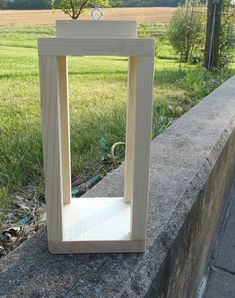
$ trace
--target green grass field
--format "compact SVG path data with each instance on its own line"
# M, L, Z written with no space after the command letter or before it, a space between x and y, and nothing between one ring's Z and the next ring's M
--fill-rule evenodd
M0 29L0 209L5 207L10 197L14 198L14 193L33 193L39 196L43 191L43 183L41 129L37 48L37 37L54 35L54 28L46 26L22 27L2 27ZM72 177L82 176L84 180L97 172L109 170L110 165L102 166L102 158L104 153L100 145L100 139L106 139L109 150L114 142L125 141L125 116L127 92L127 58L119 57L74 57L69 59L69 87L71 122ZM179 65L175 58L176 57L166 39L162 39L158 46L155 70L153 127L154 137L160 132L174 119L194 105L201 93L194 93L190 81L194 78L194 74L201 75L196 66L189 66L179 73ZM156 26L156 30L162 33L165 29L161 26ZM218 80L211 85L212 89L222 81ZM224 78L232 73L226 73ZM210 92L210 87L206 92Z

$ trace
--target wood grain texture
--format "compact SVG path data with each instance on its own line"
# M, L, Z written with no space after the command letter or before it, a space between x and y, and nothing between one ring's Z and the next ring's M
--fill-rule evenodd
M134 170L134 148L133 148L135 141L135 114L134 112L136 108L136 89L137 61L137 57L130 56L128 63L128 99L127 104L126 127L126 137L125 160L125 177L124 194L124 198L126 202L132 202L133 198L133 185L134 174L133 176Z
M132 173L133 177L131 181L132 185L126 185L131 188L131 190L133 197L132 201L131 228L131 240L143 240L146 236L147 216L149 189L148 191L149 177L149 168L150 148L152 117L152 97L153 89L154 67L154 57L136 57L132 62L136 66L132 66L136 72L135 90L133 94L135 98L131 103L132 114L134 124L131 126L135 128L130 132L133 133L134 142L129 147L130 151L127 156L131 155L133 160L131 164L133 171Z
M53 254L76 253L143 253L146 249L145 245L145 241L134 241L129 241L65 241L61 242L49 241L48 243L49 247L49 251Z
M106 20L97 22L92 20L56 20L56 36L58 37L71 38L69 37L78 38L87 38L91 37L98 38L96 37L103 38L120 38L137 37L137 21L110 21Z
M123 198L110 197L106 198L98 198L100 197L93 198L81 197L80 199L72 198L71 203L68 205L64 206L64 214L63 221L64 219L63 241L85 241L126 240L130 240L130 218L131 212L130 210L131 206L123 200Z
M61 139L62 161L62 169L63 177L62 175L63 194L64 204L70 203L71 195L71 169L70 146L70 128L69 113L68 90L68 77L67 62L66 57L58 57L58 73L60 98L61 126Z
M112 56L154 56L154 39L124 38L38 38L38 47L39 55L43 55L64 56L68 55L77 56L82 55L91 56L103 56L107 55Z
M44 156L45 191L47 214L48 239L55 241L62 241L63 235L63 223L62 218L63 214L62 210L63 204L62 169L62 161L61 154L62 156L61 139L61 120L60 101L58 81L58 62L56 57L44 56L39 56L40 91L42 108L43 148Z
M154 41L150 39L124 38L80 38L84 33L88 25L88 35L99 35L98 26L103 26L110 36L112 29L107 27L108 23L100 23L82 22L76 23L72 22L58 23L57 35L62 36L71 29L69 35L77 38L66 37L39 39L39 60L43 129L43 142L47 211L48 239L51 253L72 253L78 252L82 253L113 252L143 252L145 248L148 200L149 158L151 131L152 101L154 58ZM125 181L124 198L87 198L71 199L71 185L70 144L69 119L67 55L92 55L129 56L127 127ZM125 34L136 36L136 24L131 22ZM122 35L125 24L115 23L115 34ZM78 27L81 32L75 32Z

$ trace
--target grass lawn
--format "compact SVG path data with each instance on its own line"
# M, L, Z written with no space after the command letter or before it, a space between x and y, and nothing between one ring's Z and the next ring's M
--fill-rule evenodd
M42 154L40 108L37 49L37 37L54 35L54 28L47 26L21 27L2 27L0 29L0 211L6 207L10 197L14 199L14 194L24 192L39 195L43 193ZM114 142L125 141L125 116L127 92L127 57L71 57L69 61L69 87L71 122L72 177L80 176L83 180L99 172L104 173L110 169L110 165L102 166L103 150L100 145L100 139L106 140L109 150ZM197 98L201 96L200 92L195 94L190 82L195 77L192 73L200 75L196 66L189 66L179 73L179 67L174 54L166 39L162 40L158 48L155 70L154 104L153 123L153 135L156 136L160 132L175 118L179 116L197 102ZM163 32L164 28L156 25L156 31ZM218 85L221 81L219 79L212 87ZM226 73L224 77L230 75ZM196 89L201 87L196 85Z

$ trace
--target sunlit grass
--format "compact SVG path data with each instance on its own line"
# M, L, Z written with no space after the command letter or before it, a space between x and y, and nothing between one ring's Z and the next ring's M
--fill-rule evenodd
M54 35L54 28L44 26L32 27L0 27L0 209L6 205L6 197L10 194L17 192L31 185L39 191L42 189L43 174L42 159L41 124L39 90L37 47L37 37ZM114 142L125 141L125 119L127 92L127 57L74 57L69 59L69 88L71 123L72 177L84 174L89 177L96 172L101 162L103 153L99 144L100 138L105 138L110 148ZM169 121L179 115L168 109L168 105L175 107L180 104L185 111L194 104L190 91L182 83L182 79L189 70L193 70L197 67L192 66L179 72L179 65L172 50L167 41L162 40L159 46L159 58L156 59L154 93L153 135L158 135ZM159 59L165 55L168 59ZM163 120L159 120L160 116L164 116Z

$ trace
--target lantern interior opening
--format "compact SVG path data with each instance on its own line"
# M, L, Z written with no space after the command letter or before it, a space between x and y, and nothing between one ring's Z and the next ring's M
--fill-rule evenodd
M70 167L72 172L72 176L75 176L77 163L79 162L79 158L75 152L85 150L89 151L90 148L85 148L83 143L88 143L95 148L102 137L107 141L107 153L110 154L112 144L120 141L125 142L126 120L126 108L128 93L127 87L128 67L128 57L111 56L91 57L82 56L82 57L67 57L68 76L67 87L69 91L67 95L67 100L69 103L68 115L71 151L69 151L71 163ZM64 201L63 212L63 241L69 241L130 240L131 204L126 202L121 197L91 198L82 197L73 199L70 195L70 200ZM122 125L123 130L120 137L115 137L115 130ZM102 156L103 152L99 152L100 148L92 154L100 154L100 161ZM107 131L107 136L99 132ZM85 79L80 85L80 82L84 75ZM79 143L83 145L78 149ZM99 67L102 61L102 69ZM105 81L102 85L100 80ZM124 191L120 195L124 196ZM85 142L81 141L84 137ZM110 127L110 131L108 131L108 126ZM110 113L106 112L110 109Z

